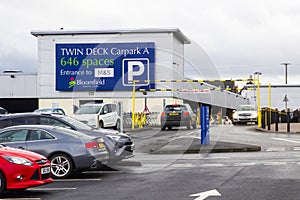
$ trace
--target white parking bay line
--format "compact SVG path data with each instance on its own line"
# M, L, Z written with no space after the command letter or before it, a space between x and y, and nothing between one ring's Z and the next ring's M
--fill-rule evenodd
M294 151L300 151L300 147L294 147Z
M249 162L251 163L234 163L234 166L241 167L251 166L255 166L257 164L253 162Z
M41 198L7 198L5 199L0 199L1 200L41 200Z
M300 141L290 140L291 139L277 138L272 138L270 139L284 141L294 143L300 144Z
M91 179L58 179L54 181L57 182L73 182L88 181L100 181L103 179L99 178L93 178Z
M67 190L75 190L78 188L31 188L26 190L31 191L52 191Z
M81 173L85 174L115 174L126 173L123 171L88 171L84 172Z
M222 167L226 166L223 164L215 163L213 164L203 164L199 166L201 167Z
M263 165L268 166L280 166L287 165L287 163L285 162L265 162L267 163L263 163Z

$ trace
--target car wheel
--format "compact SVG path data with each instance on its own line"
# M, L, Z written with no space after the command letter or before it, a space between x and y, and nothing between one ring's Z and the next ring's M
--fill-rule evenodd
M197 129L197 124L196 123L192 125L193 127L193 129Z
M99 123L99 127L102 128L104 128L104 124L103 121L100 121Z
M71 159L67 155L63 154L56 154L50 158L51 166L51 171L54 178L67 178L72 172L73 168L73 164Z
M6 180L2 172L0 172L0 195L5 191L6 187Z
M114 129L119 131L120 129L120 120L117 120L116 124L114 128Z
M192 129L192 122L190 120L188 126L187 124L187 129L190 130Z

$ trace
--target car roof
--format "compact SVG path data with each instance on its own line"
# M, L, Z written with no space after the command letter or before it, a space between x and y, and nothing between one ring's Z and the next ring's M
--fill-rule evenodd
M45 129L52 130L57 128L58 127L47 125L38 125L34 124L36 125L21 125L11 126L1 129L3 130L7 129L20 128L30 128Z
M51 114L49 113L14 113L12 114L8 114L4 116L0 117L0 120L14 118L18 117L22 117L37 116L53 116L51 112Z

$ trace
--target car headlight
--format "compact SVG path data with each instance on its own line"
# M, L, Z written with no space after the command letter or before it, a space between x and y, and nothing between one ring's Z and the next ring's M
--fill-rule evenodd
M116 140L117 141L121 139L121 136L115 135L108 135L106 136L113 140Z
M258 114L256 113L252 113L252 118L257 118L258 116Z
M238 113L233 113L233 118L237 118L238 117Z
M10 156L3 156L3 158L9 162L16 164L24 165L28 166L32 166L33 164L32 162L25 158Z

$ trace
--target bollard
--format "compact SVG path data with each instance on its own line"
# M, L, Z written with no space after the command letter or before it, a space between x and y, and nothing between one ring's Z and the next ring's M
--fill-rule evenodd
M209 107L207 106L202 106L201 109L200 115L201 131L201 145L208 145L210 144L209 133Z
M278 129L279 117L278 109L276 107L275 112L275 131L278 132Z
M290 110L288 107L287 112L287 132L290 132Z
M271 126L270 116L271 118L270 114L271 110L270 108L267 108L267 116L266 114L267 118L267 122L268 130L270 130Z
M262 118L261 117L262 121L261 128L265 129L265 111L263 108L261 112Z

